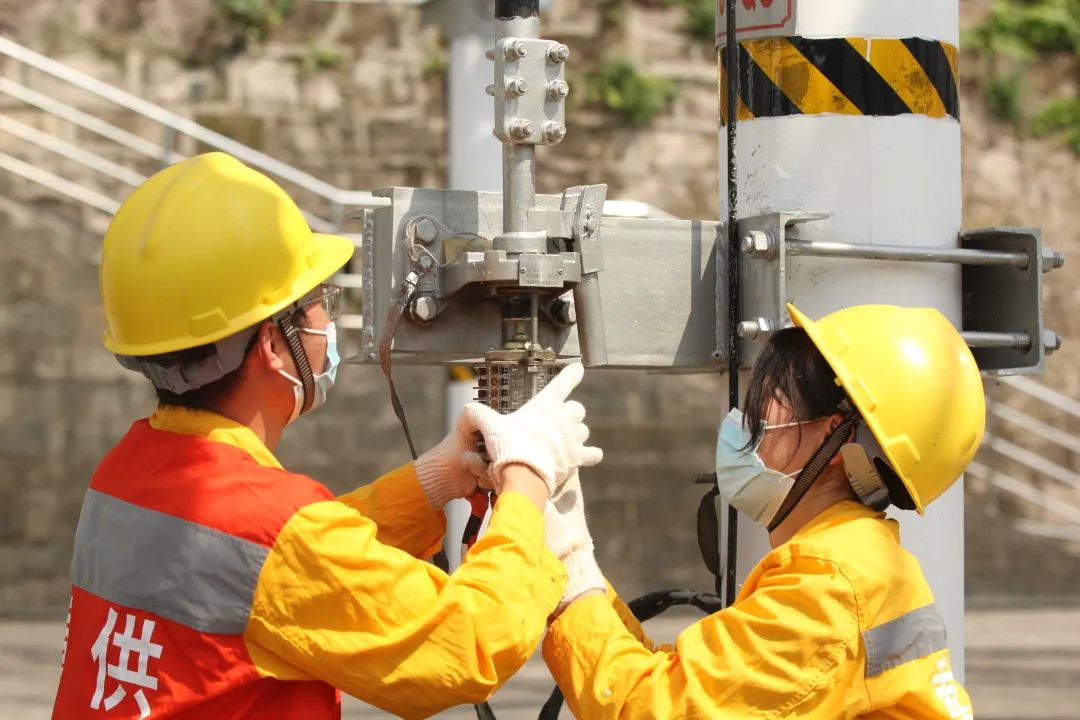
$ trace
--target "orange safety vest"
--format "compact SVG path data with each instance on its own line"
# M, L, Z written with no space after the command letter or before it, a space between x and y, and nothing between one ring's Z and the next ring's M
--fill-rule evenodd
M160 431L140 419L97 468L84 501L77 530L72 567L72 592L66 648L53 718L272 718L293 717L315 720L340 717L340 692L322 681L279 681L259 675L243 638L261 568L280 530L301 506L333 499L327 488L305 476L261 465L243 449L193 435Z

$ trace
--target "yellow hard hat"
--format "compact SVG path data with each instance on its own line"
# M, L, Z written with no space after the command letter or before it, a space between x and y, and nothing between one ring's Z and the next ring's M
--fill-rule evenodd
M836 311L814 323L790 303L787 308L795 325L803 328L829 365L903 483L920 513L956 481L974 456L982 439L985 421L985 402L981 376L973 355L960 334L940 312L931 308L910 308L882 305L860 305Z
M121 356L146 356L183 350L221 340L265 319L299 299L340 269L354 253L354 245L344 237L312 233L300 209L278 184L226 154L216 152L193 157L158 172L138 187L119 209L105 236L100 269L100 291L106 319L105 347Z

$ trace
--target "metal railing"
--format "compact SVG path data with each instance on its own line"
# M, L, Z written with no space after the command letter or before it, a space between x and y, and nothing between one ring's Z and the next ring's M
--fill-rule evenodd
M388 206L389 199L373 196L370 192L344 190L181 116L25 47L0 35L0 55L106 101L137 116L160 125L162 142L148 140L64 101L0 75L0 94L15 100L107 140L140 156L153 159L163 166L186 159L176 146L179 135L187 136L208 147L228 153L245 163L312 195L327 206L322 215L303 209L310 226L317 232L342 233L347 215L351 210ZM102 155L0 113L0 131L126 186L136 187L146 179L145 175ZM0 152L0 169L105 213L112 214L120 207L121 200L8 154ZM347 288L359 287L361 274L342 272L334 279ZM343 316L344 326L361 326L358 316ZM343 233L359 246L360 234Z
M370 192L344 190L182 116L29 49L4 36L0 36L0 54L157 123L165 130L162 135L168 144L156 143L137 136L54 98L49 97L5 78L0 78L0 92L19 99L40 109L112 140L146 156L159 159L164 163L176 162L184 157L173 148L177 134L186 135L208 146L231 154L246 164L326 200L330 208L330 217L311 216L313 229L324 231L340 231L344 223L346 209L383 207L389 203L387 199L373 196Z
M1080 507L1070 500L1070 496L1080 499L1080 472L1052 461L1043 455L989 431L984 437L981 451L984 456L969 466L968 473L985 481L994 489L1021 500L1054 515L1063 522L1055 523L1027 518L1013 518L1013 526L1016 530L1041 537L1069 540L1080 540ZM1067 457L1074 458L1080 454L1080 439L1004 401L987 397L988 419L997 420L1065 451ZM1039 408L1063 412L1066 416L1080 420L1080 402L1025 377L1011 376L998 379L1001 383L1034 401ZM998 469L984 454L993 454L1058 485L1053 492L1035 483L1024 481Z

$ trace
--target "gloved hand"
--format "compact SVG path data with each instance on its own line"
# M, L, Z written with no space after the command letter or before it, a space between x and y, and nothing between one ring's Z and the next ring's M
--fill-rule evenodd
M507 465L517 463L528 465L546 484L550 495L554 493L577 467L597 465L604 457L601 449L584 445L590 432L584 424L585 408L579 403L565 399L581 381L584 371L580 363L566 366L538 395L514 412L505 416L480 403L467 404L461 420L483 435L487 454L491 461L490 476L497 492L501 490L501 472Z
M584 512L584 503L578 472L574 471L558 492L549 499L544 509L545 545L565 564L568 580L563 596L556 610L557 615L574 599L591 590L606 591L606 583L595 559L593 542L586 523Z
M472 426L464 421L464 414L459 418L455 429L433 448L420 456L415 462L416 475L422 489L433 509L441 510L449 500L467 497L476 492L479 481L487 477L487 463L476 451L476 442Z

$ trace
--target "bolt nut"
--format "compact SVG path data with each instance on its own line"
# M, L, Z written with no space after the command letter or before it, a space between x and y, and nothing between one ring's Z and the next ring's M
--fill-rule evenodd
M428 322L434 319L438 313L438 304L435 298L430 296L425 295L417 298L413 301L411 312L412 316L419 322Z
M1061 348L1062 344L1062 339L1058 334L1050 330L1043 330L1043 343L1046 354L1052 354Z
M437 226L434 220L429 217L422 217L417 220L413 227L413 235L416 240L424 244L429 244L435 241L437 237Z
M490 84L485 87L485 92L488 96L495 97L495 84Z
M509 133L512 138L519 140L523 140L532 136L534 132L532 124L528 119L517 117L510 120L509 129Z
M510 61L515 61L527 56L527 49L524 41L519 39L515 39L506 42L504 46L504 57Z
M548 58L552 63L559 64L566 62L570 55L570 50L565 44L559 43L552 43L549 48L548 53Z
M776 242L770 233L758 230L751 231L741 239L741 248L743 252L753 258L762 259L773 259L776 255Z
M761 317L744 321L739 323L737 327L737 335L742 338L753 340L757 339L771 333L776 329L773 321L768 318Z
M550 315L555 323L564 327L569 327L577 322L576 308L574 304L565 300L557 299L551 303L549 310Z
M506 78L504 87L506 95L510 97L519 97L525 95L528 91L528 83L524 78L518 77Z
M562 80L552 80L546 84L546 95L548 99L555 100L560 100L564 99L568 96L570 89L568 84Z
M1042 257L1042 263L1041 267L1043 274L1063 267L1065 260L1064 255L1049 249L1043 248L1041 253Z
M544 142L557 143L563 140L567 133L567 129L565 125L561 123L553 121L548 121L544 123L542 130Z

